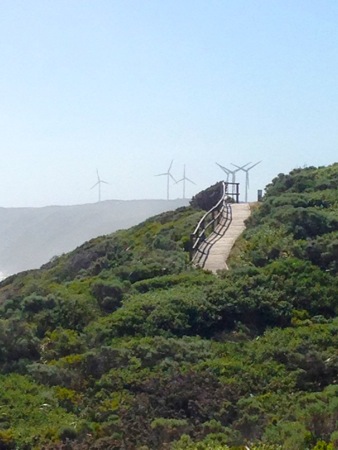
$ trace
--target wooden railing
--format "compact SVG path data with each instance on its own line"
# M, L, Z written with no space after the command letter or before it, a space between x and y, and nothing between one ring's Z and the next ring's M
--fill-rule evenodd
M190 258L193 264L203 267L212 246L225 232L231 222L231 209L229 201L228 183L222 181L222 194L219 200L209 211L205 213L193 232L190 237ZM238 201L238 195L236 200Z

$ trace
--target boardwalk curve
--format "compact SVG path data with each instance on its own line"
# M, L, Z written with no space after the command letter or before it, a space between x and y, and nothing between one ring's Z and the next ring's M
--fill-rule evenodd
M205 270L209 270L215 273L219 270L228 269L227 262L230 252L234 244L237 239L245 229L245 221L250 215L250 207L249 203L235 203L227 205L231 209L230 217L230 221L224 224L220 223L218 227L206 240L206 248L208 245L208 251L202 265L201 265Z

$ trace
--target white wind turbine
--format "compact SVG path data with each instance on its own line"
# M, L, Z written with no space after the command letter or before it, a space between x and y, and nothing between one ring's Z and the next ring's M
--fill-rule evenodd
M227 176L226 177L226 183L230 182L229 181L230 171L228 169L216 162L217 165L225 172Z
M216 163L227 175L227 180L226 180L228 183L230 174L232 175L232 183L235 183L236 181L236 173L240 170L242 170L242 168L238 168L234 170L229 169L223 166L216 162ZM247 164L243 166L243 168L247 166L247 165L251 163L247 163Z
M237 166L237 165L232 163L232 165L236 167L238 169L236 170L241 170L245 172L246 173L245 182L246 180L245 187L245 202L249 201L248 200L249 179L249 171L263 161L260 161L256 163L249 167L247 167L249 163L243 166Z
M173 176L170 171L171 171L172 166L173 162L173 160L172 160L168 169L167 172L161 173L154 176L166 176L167 178L167 200L169 200L169 193L170 179L172 179L176 184L176 181L174 177Z
M183 182L183 199L185 199L185 191L186 181L188 181L193 184L197 184L192 181L192 180L187 177L186 178L186 173L185 169L186 167L184 164L183 176L180 180L176 181L176 184L182 182Z
M102 183L106 184L110 184L109 183L101 179L99 175L98 170L96 170L97 174L98 181L89 189L92 189L97 186L98 186L98 202L102 201L101 200L101 185Z

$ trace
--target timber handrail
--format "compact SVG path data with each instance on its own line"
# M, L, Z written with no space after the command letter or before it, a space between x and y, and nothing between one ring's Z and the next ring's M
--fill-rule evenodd
M227 194L228 183L222 181L222 195L218 202L208 211L204 215L201 219L190 237L190 259L195 264L203 267L206 258L215 239L208 241L206 237L216 230L219 225L224 231L231 221L231 209L228 202L228 192ZM204 262L200 263L204 255Z

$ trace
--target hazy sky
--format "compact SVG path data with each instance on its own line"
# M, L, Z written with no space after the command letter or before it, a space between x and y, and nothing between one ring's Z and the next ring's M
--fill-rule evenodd
M337 160L338 130L338 0L11 0L0 0L0 144L1 154L0 177L0 206L40 206L54 204L77 204L97 201L97 189L89 190L96 181L96 168L109 185L102 185L102 199L166 198L166 178L153 175L166 171L173 158L173 176L180 178L186 163L186 173L197 185L187 185L187 196L192 195L225 177L215 162L229 167L263 160L251 173L250 199L256 199L256 189L263 188L276 175L304 165L327 165ZM182 185L172 185L171 198L182 196ZM242 174L237 181L245 181Z

